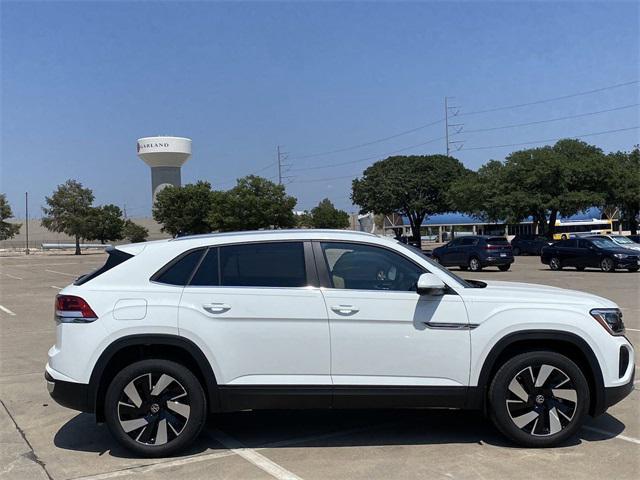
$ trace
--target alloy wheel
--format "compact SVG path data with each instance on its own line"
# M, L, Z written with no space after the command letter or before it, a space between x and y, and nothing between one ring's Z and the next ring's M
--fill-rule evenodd
M603 258L601 262L601 269L606 272L610 272L614 270L614 267L613 260L609 258Z
M146 445L163 445L178 437L188 423L190 412L190 400L187 392L183 385L171 376L163 373L147 373L137 377L127 384L121 393L117 408L118 418L121 428L127 435L138 443Z
M506 402L506 406L509 416L516 427L532 436L546 436L555 435L567 427L574 417L577 410L579 400L576 388L568 375L558 368L547 364L529 366L519 371L509 383Z
M556 257L554 257L550 259L550 268L553 270L559 270L561 269L561 265L560 260Z
M469 261L469 269L473 271L477 271L480 270L480 263L478 259L476 258L471 258Z

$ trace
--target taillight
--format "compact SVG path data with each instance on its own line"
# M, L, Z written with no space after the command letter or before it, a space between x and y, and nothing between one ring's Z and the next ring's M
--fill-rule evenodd
M97 316L87 302L81 297L70 295L57 295L55 303L55 317L57 321L64 323L88 323L96 320Z

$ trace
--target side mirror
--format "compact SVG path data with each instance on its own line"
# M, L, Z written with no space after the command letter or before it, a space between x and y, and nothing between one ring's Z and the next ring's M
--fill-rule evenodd
M417 284L417 293L421 295L443 295L446 287L444 283L439 277L431 273L424 273L420 275Z

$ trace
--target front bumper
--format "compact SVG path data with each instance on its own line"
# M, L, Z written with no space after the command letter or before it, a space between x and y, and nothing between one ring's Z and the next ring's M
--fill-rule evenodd
M605 410L610 407L616 404L622 400L626 397L634 390L634 386L635 368L628 383L620 386L613 387L609 387L605 388L604 397L604 404Z
M632 259L615 259L615 267L621 269L633 268L637 268L640 267L640 262L638 259L634 258Z
M89 413L94 413L88 400L88 385L84 384L59 380L52 377L47 370L45 373L45 379L47 383L47 388L51 397L60 405L71 409Z

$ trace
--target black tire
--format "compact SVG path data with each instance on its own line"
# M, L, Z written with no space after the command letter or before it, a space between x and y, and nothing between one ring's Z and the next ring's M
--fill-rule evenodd
M437 256L433 256L431 257L433 261L440 264L441 262L439 257Z
M521 251L519 247L514 247L513 250L513 254L514 256L518 256L521 255Z
M578 266L576 267L575 267L577 271L584 271L585 269L585 267L583 266Z
M638 272L636 271L640 270L640 267L636 266L637 267L632 267L628 268L628 271L631 272Z
M549 351L534 351L518 355L508 360L493 377L489 391L489 410L492 421L503 434L517 444L528 447L548 447L556 445L568 439L579 429L588 411L590 399L589 387L584 374L573 361L561 354ZM544 378L540 387L535 384ZM561 390L553 386L562 386Z
M469 270L473 272L477 272L482 270L482 266L479 259L476 257L471 257L468 262L468 266Z
M186 447L196 439L206 422L206 398L201 384L192 372L184 366L171 361L155 359L149 359L133 363L119 372L109 386L105 400L105 417L109 430L116 440L126 448L138 455L146 457L162 457L169 456ZM154 395L154 389L160 389Z
M612 258L608 257L603 257L600 263L600 267L603 272L611 272L615 271L615 263Z
M558 271L563 269L562 264L559 258L557 257L552 257L549 262L549 266L551 270Z
M504 265L500 265L498 266L499 270L504 272L509 270L511 266L511 264L508 264Z

